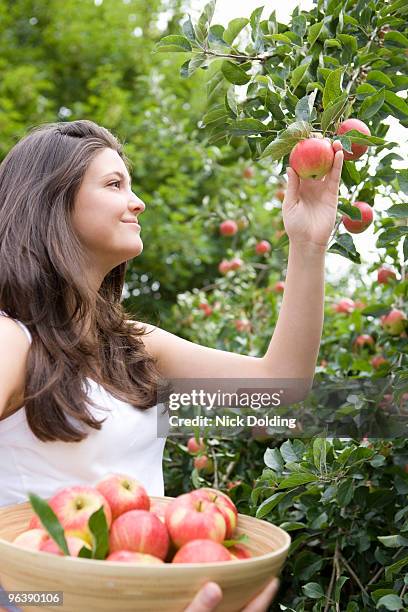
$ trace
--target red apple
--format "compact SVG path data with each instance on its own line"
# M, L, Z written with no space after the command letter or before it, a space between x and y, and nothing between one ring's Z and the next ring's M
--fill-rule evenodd
M236 270L242 267L243 263L242 259L238 257L234 257L230 262L230 269L232 270Z
M164 561L155 556L148 554L141 553L124 550L119 550L108 555L106 561L122 562L131 563L138 563L142 564L151 565L163 564Z
M223 274L225 274L231 269L231 265L229 261L225 260L223 260L219 263L218 268L219 272Z
M387 364L389 363L387 359L386 359L381 355L375 355L370 361L370 363L374 369L376 369L380 368L383 364Z
M251 322L246 319L239 319L234 321L234 324L237 331L241 333L242 332L250 332L251 330Z
M403 332L405 328L405 323L407 319L405 313L398 309L392 309L388 314L381 317L381 321L383 328L388 334L397 336Z
M169 535L166 527L154 513L143 510L131 510L119 516L112 524L109 540L109 549L111 553L121 550L150 554L164 560L167 554L169 546Z
M246 167L243 171L242 176L245 178L249 179L253 177L254 176L254 172L253 168L249 167Z
M362 309L366 307L366 304L360 300L356 300L354 304L356 309Z
M318 138L312 137L298 142L292 150L289 157L289 164L293 170L297 173L300 178L305 179L321 179L327 174L333 165L334 157L334 152L330 140L326 138Z
M342 135L351 130L356 130L365 135L369 136L371 135L370 131L368 127L365 123L358 119L353 118L349 118L341 123L338 127L337 132L338 135ZM352 160L353 161L359 159L367 150L369 146L361 144L355 143L351 143L351 147L352 153L349 153L343 149L344 156L344 160Z
M213 467L214 469L213 460L206 455L202 454L194 458L194 466L197 470L202 471L207 474L209 474L213 473Z
M195 437L194 436L188 439L187 446L188 450L191 454L195 454L199 452L203 452L206 450L206 446L202 438L199 438L198 443Z
M396 276L395 271L391 269L384 266L383 266L377 270L377 279L378 283L383 284L388 284L391 279L395 280Z
M273 288L274 292L279 293L284 291L285 286L285 282L283 281L279 281L275 283Z
M89 517L103 505L106 520L109 528L112 521L111 509L108 502L102 494L94 487L78 485L62 489L55 494L48 502L48 503L55 513L64 530L67 535L76 536L83 539L87 542L92 545L93 537L88 526ZM42 527L39 519L36 515L30 520L29 529Z
M270 252L271 248L271 244L266 240L261 240L263 241L258 242L255 247L256 253L260 255Z
M49 534L43 529L39 528L36 528L27 530L20 534L13 540L13 544L15 544L21 547L26 549L35 550L39 551L43 543L50 538Z
M233 558L240 560L241 559L251 558L252 554L248 547L243 544L238 543L233 546L228 548L229 553L231 554Z
M121 474L110 474L97 483L96 488L104 497L108 502L112 512L112 520L116 519L120 515L130 510L149 510L150 506L150 499L145 489L141 483L135 479L129 476Z
M178 550L171 563L208 563L226 561L231 561L232 557L228 550L222 544L206 539L196 539L186 543Z
M333 306L334 311L340 313L344 313L349 314L353 312L355 308L355 304L353 300L349 298L344 298L334 305Z
M191 492L192 497L199 499L207 499L215 504L221 512L225 520L226 526L226 531L225 538L230 540L237 525L238 519L238 512L236 507L232 500L224 493L212 488L204 487Z
M224 220L219 226L219 230L221 234L222 235L226 236L230 236L236 234L238 230L238 226L237 223L233 220Z
M370 335L366 334L358 335L354 342L354 346L358 348L368 347L372 346L376 343L375 342L374 338Z
M65 537L70 555L74 557L78 557L80 550L85 547L91 550L90 545L86 541L81 538L74 536L69 536L65 535ZM42 543L40 547L40 551L60 556L65 556L65 553L61 550L57 544L53 539L49 538Z
M190 492L179 496L167 505L165 512L165 522L172 541L177 548L192 540L199 539L208 539L217 542L222 542L225 538L227 528L225 518L219 507L208 499L204 499L194 495Z
M361 233L367 229L371 224L373 220L373 208L365 202L361 202L357 201L352 204L361 211L361 220L354 220L346 215L342 215L342 221L345 228L351 233Z

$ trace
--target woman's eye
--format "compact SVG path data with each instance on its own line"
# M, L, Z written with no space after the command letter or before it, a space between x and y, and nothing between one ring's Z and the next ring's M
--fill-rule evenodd
M120 186L120 181L116 181L114 182L109 184L109 186L117 184Z

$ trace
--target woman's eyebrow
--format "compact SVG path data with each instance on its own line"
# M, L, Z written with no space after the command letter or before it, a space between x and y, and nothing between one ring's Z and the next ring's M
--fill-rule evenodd
M102 178L105 178L112 175L118 175L124 180L126 180L126 177L122 172L118 171L113 171L103 176ZM129 177L129 184L131 184L131 181Z

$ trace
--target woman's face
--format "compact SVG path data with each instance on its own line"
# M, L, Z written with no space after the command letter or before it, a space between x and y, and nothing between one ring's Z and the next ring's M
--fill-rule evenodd
M117 152L107 147L97 154L87 169L75 201L73 216L73 224L76 231L89 256L92 267L92 273L96 275L100 283L108 272L118 265L139 255L143 249L143 243L140 236L140 227L134 223L128 223L124 221L135 220L145 209L145 205L132 191L130 183L130 177L123 161ZM123 177L118 176L115 172L123 173Z

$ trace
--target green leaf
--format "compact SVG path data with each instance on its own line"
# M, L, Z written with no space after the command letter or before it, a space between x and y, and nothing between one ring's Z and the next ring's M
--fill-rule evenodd
M103 506L102 506L90 516L88 522L89 528L93 536L93 549L92 553L93 558L102 560L105 559L109 551L109 531Z
M308 598L315 599L319 599L323 597L324 593L320 584L314 582L310 582L302 586L302 589L304 593Z
M203 11L200 16L198 20L198 24L202 27L205 27L210 24L214 14L216 2L216 0L210 0L205 6Z
M279 525L280 528L285 530L286 531L294 531L300 529L305 529L306 527L307 526L303 523L299 522L284 522Z
M389 91L384 92L385 97L385 101L391 106L401 113L405 116L408 116L408 106L405 100L393 92Z
M267 40L282 42L286 43L287 44L292 44L291 40L287 35L283 34L269 34L271 35L266 35L263 37Z
M408 564L408 556L407 556L389 566L388 565L385 569L385 577L386 581L390 581L392 578L394 573L400 572L400 571L404 566Z
M267 133L268 129L262 122L256 119L249 118L247 119L233 121L228 129L229 132L235 135L250 135L262 133Z
M302 39L306 32L307 26L307 20L305 16L301 14L299 15L292 16L291 27L292 31L298 36Z
M357 49L357 41L355 37L347 34L338 34L337 38L340 40L344 47L346 47L349 51L350 55L352 55L356 53Z
M388 216L390 217L403 218L408 218L408 206L407 202L402 204L397 204L392 206L386 211Z
M404 48L404 49L408 47L408 39L405 35L400 32L396 31L385 32L384 41L384 46L390 48Z
M361 263L361 259L359 254L356 249L352 238L350 234L344 234L337 235L337 240L327 251L339 254L355 263Z
M396 548L408 546L408 539L398 534L387 536L377 536L377 538L385 547L390 548Z
M189 14L187 21L185 21L182 25L182 30L184 34L191 42L195 42L196 41L196 37L193 25L191 19L190 15Z
M372 304L366 307L362 310L361 309L361 314L364 316L371 316L378 317L388 313L389 312L389 308L388 306L381 303L375 303L377 304Z
M331 71L326 80L323 95L323 108L326 109L329 105L331 103L338 100L342 93L341 82L344 69L340 68L335 70Z
M327 107L322 114L321 119L321 124L322 130L325 134L328 128L334 127L336 123L345 109L347 105L348 101L348 96L346 92L345 92L336 99L331 102Z
M278 448L268 448L264 454L264 463L270 468L278 472L282 470L284 466L284 461Z
M231 45L235 39L242 30L250 21L246 18L236 18L230 21L223 35L223 39L227 44Z
M338 205L338 210L339 210L345 214L353 220L361 220L362 217L360 209L356 206L355 206L345 203Z
M163 38L156 43L155 51L160 52L188 52L192 51L192 47L190 41L186 37L178 35L170 35Z
M188 60L181 66L180 70L180 74L181 78L187 78L191 77L194 72L204 64L207 58L205 54L199 53L189 60Z
M385 91L381 91L373 95L366 97L363 102L360 108L358 115L360 119L368 119L375 115L379 111L383 105L385 98Z
M399 596L395 594L389 594L382 597L377 601L376 608L383 606L388 610L393 610L393 611L402 609L404 604Z
M293 473L279 483L279 488L282 489L293 488L316 481L317 480L317 476L311 473Z
M376 242L377 248L383 248L390 244L394 243L398 243L402 236L408 235L408 227L404 226L400 227L393 227L389 228L380 234Z
M302 81L311 62L309 60L307 63L299 65L293 71L291 77L291 86L293 90L294 91Z
M336 582L334 598L337 603L341 602L340 601L340 596L341 590L342 588L349 578L348 576L340 576ZM358 612L358 608L357 607L357 612Z
M354 487L353 482L351 478L341 481L341 483L338 488L337 493L337 500L341 507L345 507L349 504L353 497L354 491Z
M56 543L65 555L70 555L67 543L65 537L64 530L52 508L49 506L48 502L37 495L33 493L28 493L29 500L34 511L40 519L41 523L50 536Z
M311 48L320 35L324 25L324 21L319 21L321 22L316 23L309 27L307 38L307 39L310 46Z
M289 492L279 492L275 493L261 503L256 512L256 518L261 519L272 511Z
M346 132L348 138L353 142L360 144L366 144L369 146L381 146L387 143L384 139L374 136L369 136L363 134L357 130L353 129Z
M290 152L297 142L303 139L308 138L312 130L312 127L310 123L300 121L291 124L287 129L280 133L279 138L268 144L259 159L263 159L265 157L270 157L274 160L277 160L283 157Z
M302 459L304 451L304 445L298 440L294 440L293 444L290 440L286 440L280 447L280 452L285 462L285 463L296 462Z
M314 465L322 472L326 470L326 438L316 438L313 442L313 457Z
M394 86L393 82L387 75L382 72L378 70L371 70L367 75L366 79L367 81L376 82L385 85L389 87L393 87Z
M222 64L221 69L222 73L227 80L231 83L238 85L243 85L249 82L251 78L240 66L228 60L224 60Z

